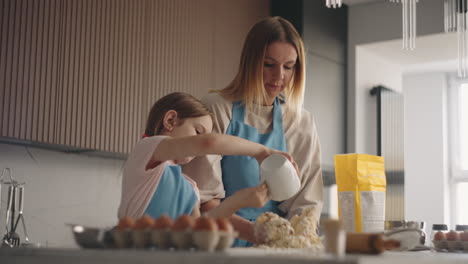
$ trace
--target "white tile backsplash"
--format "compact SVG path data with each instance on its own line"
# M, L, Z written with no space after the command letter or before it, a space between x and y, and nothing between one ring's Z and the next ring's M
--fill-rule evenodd
M117 211L120 199L122 170L124 160L88 156L84 154L72 154L16 145L0 144L0 169L10 167L16 180L26 182L24 213L29 237L31 241L40 243L44 246L53 247L76 247L71 231L65 224L70 223L77 223L90 226L105 227L115 225L117 221ZM2 185L0 221L0 236L4 235L6 201L7 197L7 186ZM19 232L24 239L21 225L18 226Z

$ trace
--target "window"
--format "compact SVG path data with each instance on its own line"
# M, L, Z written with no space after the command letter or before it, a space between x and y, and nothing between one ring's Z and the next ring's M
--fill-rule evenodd
M468 182L462 182L464 183L459 183L455 185L457 189L456 192L456 200L459 201L455 204L459 204L458 205L456 209L457 212L455 216L456 222L456 223L460 224L464 224L468 223L468 212L466 204L467 201L468 203Z
M450 145L451 189L452 194L451 198L452 204L451 216L453 224L468 224L468 212L467 208L468 202L468 80L452 79L454 80L449 87L449 100L450 140L451 144Z
M460 102L459 100L460 106L460 118L461 122L460 131L461 131L460 135L461 157L461 169L466 172L468 169L468 84L461 84L460 91Z

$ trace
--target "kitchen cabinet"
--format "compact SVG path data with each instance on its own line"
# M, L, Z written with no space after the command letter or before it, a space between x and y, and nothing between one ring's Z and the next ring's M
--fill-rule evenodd
M206 94L219 79L223 86L229 82L224 78L225 67L218 67L226 61L232 63L231 56L238 59L244 32L248 30L250 24L215 24L221 17L220 10L238 8L231 14L241 20L254 21L268 14L268 0L259 1L252 12L246 13L241 11L251 6L250 1L218 3L214 0L135 1L131 0L43 0L0 0L0 138L72 147L76 149L123 153L128 153L144 131L146 116L153 103L165 94L176 91L186 92L198 97ZM237 42L227 45L221 41L228 34L236 37ZM228 79L235 73L227 72ZM236 52L232 53L232 46L236 46Z
M148 37L140 30L145 20L145 2L139 1L130 5L130 1L49 1L2 1L2 33L0 61L0 71L1 125L0 136L41 143L65 145L79 149L93 149L114 152L128 152L143 125L143 113L147 110L149 102L142 100L154 91L143 89L142 81L137 78L142 76L144 63L143 42ZM131 38L139 33L139 37Z

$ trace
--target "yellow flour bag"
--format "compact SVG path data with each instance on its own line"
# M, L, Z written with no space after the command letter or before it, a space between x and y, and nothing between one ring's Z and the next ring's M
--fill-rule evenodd
M364 154L345 154L341 155L335 155L335 174L338 193L339 217L343 221L346 232L380 232L384 230L385 208L385 201L386 181L384 163L383 157Z

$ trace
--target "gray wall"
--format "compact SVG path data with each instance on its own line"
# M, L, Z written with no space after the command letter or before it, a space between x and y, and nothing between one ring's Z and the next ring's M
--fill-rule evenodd
M333 156L337 154L344 153L346 144L346 99L346 76L347 20L347 6L337 9L327 9L323 1L316 1L290 0L288 1L272 0L271 4L272 10L272 15L279 15L291 21L302 35L305 45L307 60L307 69L305 99L305 108L311 112L316 119L322 150L322 163L325 175L324 179L326 184L330 181L334 165Z
M304 10L303 8L304 19L303 38L306 46L307 54L307 85L305 95L305 106L316 118L322 149L322 162L325 172L333 171L334 165L334 154L341 154L345 152L346 110L346 79L347 15L347 7L345 6L339 9L327 9L322 1L304 1Z
M282 16L291 21L302 35L305 45L307 60L307 69L305 99L305 108L311 112L315 118L321 143L323 178L325 187L324 192L324 204L322 214L324 218L331 217L338 218L336 187L334 173L334 155L345 153L346 145L346 104L347 28L348 10L346 6L338 9L332 9L326 8L324 1L282 0L271 0L272 14Z
M357 5L349 7L348 21L347 80L347 152L359 152L363 150L374 149L376 150L375 141L361 140L357 137L356 131L366 131L375 127L375 120L362 121L369 117L357 113L364 113L366 114L376 110L373 106L366 103L355 103L358 102L367 102L363 97L369 93L363 93L361 89L369 89L373 87L356 87L356 48L358 45L389 40L401 39L402 18L401 5L387 2L385 2ZM424 0L417 3L417 36L439 33L443 32L443 0Z
M111 227L117 223L117 209L120 201L121 185L121 169L125 161L121 160L85 156L14 145L0 144L0 169L8 167L12 169L14 178L21 182L26 182L25 189L24 215L29 237L32 242L39 243L45 247L76 247L73 239L71 229L65 224L70 223L101 227ZM3 238L4 233L7 192L6 185L3 185L1 198L0 227L0 234ZM23 229L20 224L18 232L23 240Z

